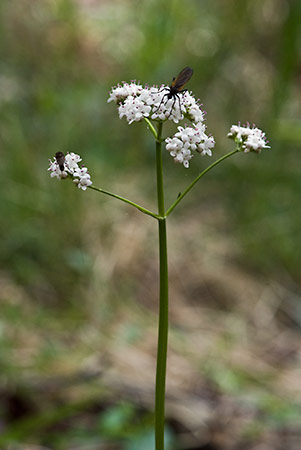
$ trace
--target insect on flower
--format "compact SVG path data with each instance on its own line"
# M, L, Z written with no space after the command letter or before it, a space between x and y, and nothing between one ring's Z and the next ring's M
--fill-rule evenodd
M163 90L168 90L170 91L165 94L164 94L157 110L159 109L165 98L167 98L166 102L167 101L173 98L174 100L170 111L170 115L171 113L177 99L178 99L180 110L181 108L181 100L179 94L184 92L188 89L183 89L183 88L187 83L190 79L193 73L193 69L189 67L185 67L179 74L176 78L174 77L172 82L170 86L168 87L164 87Z
M60 170L63 172L64 170L65 157L63 152L57 152L55 155L56 160L58 165L59 165Z

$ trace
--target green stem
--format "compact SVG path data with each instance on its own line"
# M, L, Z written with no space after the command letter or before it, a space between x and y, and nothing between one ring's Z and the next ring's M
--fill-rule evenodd
M158 125L158 129L156 141L156 162L157 184L157 188L158 210L158 215L162 217L164 217L165 212L164 209L164 199L163 176L163 171L162 152L162 148L161 139L163 123L159 121Z
M88 186L88 188L96 191L110 196L120 200L134 207L145 214L146 214L154 218L159 219L159 216L156 214L137 204L125 198L118 195L105 190L100 188L94 187L96 186L90 185L92 186Z
M151 122L148 118L144 117L145 122L147 123L150 130L154 136L157 141L158 138L158 136L157 132L155 128Z
M166 223L166 219L159 219L159 242L160 264L160 289L159 312L158 338L157 357L156 382L155 415L155 430L156 450L164 450L164 437L165 415L165 397L166 375L167 350L168 336L168 275L167 252Z
M156 450L164 450L164 436L165 414L165 397L166 375L167 348L168 336L168 273L167 250L166 221L164 206L163 172L161 143L162 125L162 121L158 125L158 130L156 144L156 157L157 179L158 213L160 217L158 218L159 232L159 246L160 268L159 314L158 337L157 358L156 381L155 414L155 434Z
M167 217L192 188L200 179L201 178L214 167L224 160L240 151L236 148L235 150L223 156L214 162L198 175L194 180L185 190L177 199L168 209L166 212L165 216Z

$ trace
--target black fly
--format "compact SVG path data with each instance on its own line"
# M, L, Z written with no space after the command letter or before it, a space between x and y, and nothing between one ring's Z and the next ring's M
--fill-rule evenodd
M59 167L62 172L64 171L64 167L65 157L63 152L57 152L55 155L56 160L58 165L59 165Z
M170 111L170 115L171 113L177 99L178 99L180 108L181 110L181 102L179 94L185 92L186 90L187 89L183 90L183 88L190 79L193 73L193 69L189 67L185 67L179 74L176 78L173 78L173 80L170 86L162 89L164 90L166 89L170 91L165 94L164 94L157 110L159 109L165 98L167 98L166 102L167 101L173 98L174 100Z

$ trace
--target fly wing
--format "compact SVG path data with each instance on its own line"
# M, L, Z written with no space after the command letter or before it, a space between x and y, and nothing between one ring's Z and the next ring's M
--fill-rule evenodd
M193 69L189 67L185 67L173 81L171 84L171 87L173 87L177 89L177 90L181 90L184 86L190 79L193 73Z

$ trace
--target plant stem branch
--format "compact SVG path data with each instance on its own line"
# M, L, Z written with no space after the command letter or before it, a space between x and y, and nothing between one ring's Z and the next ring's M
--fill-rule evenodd
M148 118L144 117L144 121L147 123L150 130L154 136L156 140L158 139L158 135L156 130L152 123Z
M201 178L214 167L224 160L228 158L233 155L239 151L240 150L236 149L235 150L221 157L217 160L214 162L199 174L194 180L185 190L177 199L168 209L166 212L165 216L167 217L174 209L186 195L200 179Z
M125 198L118 195L105 190L100 188L94 187L96 186L90 185L92 186L88 186L88 188L107 195L113 197L122 201L134 207L145 214L146 214L156 219L159 219L159 216L151 211Z

